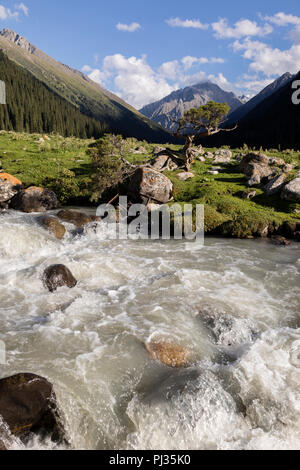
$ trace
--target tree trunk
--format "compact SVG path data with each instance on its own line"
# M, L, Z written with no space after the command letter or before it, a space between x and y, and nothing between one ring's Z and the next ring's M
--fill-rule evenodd
M192 153L191 148L192 150L194 139L195 139L195 135L190 135L186 137L186 142L184 147L183 150L185 157L185 166L187 171L189 172L194 159Z

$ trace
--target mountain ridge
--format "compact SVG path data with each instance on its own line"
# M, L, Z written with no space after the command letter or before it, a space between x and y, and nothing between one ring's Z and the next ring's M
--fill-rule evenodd
M250 112L265 99L272 95L275 92L285 85L287 82L292 80L293 75L287 72L281 76L274 81L266 87L264 88L256 95L244 104L239 108L229 114L226 124L230 125L238 122Z
M84 114L108 125L113 132L122 133L126 136L132 136L142 139L147 139L154 142L167 142L172 140L172 136L159 126L148 119L120 98L104 88L79 71L73 68L55 60L18 33L6 28L0 31L0 48L5 52L9 59L21 66L59 95L75 106Z
M211 100L219 102L226 102L233 111L244 103L232 92L227 92L223 90L217 85L209 81L206 81L174 91L162 99L143 107L140 112L157 123L169 130L172 130L174 126L174 120L178 120L183 116L184 112L194 107L198 107L206 103Z
M295 91L291 85L291 81L287 81L286 83L264 99L253 109L246 114L240 121L236 130L232 132L225 133L208 139L203 139L203 145L218 146L228 145L234 148L241 147L246 143L248 147L263 148L300 149L299 133L300 123L300 105L297 105L292 102L292 96ZM292 80L300 80L300 72L293 76Z

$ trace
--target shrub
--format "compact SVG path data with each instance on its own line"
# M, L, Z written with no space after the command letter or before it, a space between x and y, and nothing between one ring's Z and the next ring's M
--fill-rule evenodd
M119 183L122 175L122 159L124 147L124 142L121 135L107 134L95 143L89 150L89 155L91 156L93 173L92 177L93 185L93 192L91 198L92 201L97 201L106 189L116 185Z

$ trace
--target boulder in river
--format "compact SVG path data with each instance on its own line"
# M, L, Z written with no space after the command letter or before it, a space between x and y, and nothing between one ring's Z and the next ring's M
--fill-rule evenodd
M176 368L178 367L187 366L190 358L190 352L184 347L180 345L165 341L153 340L148 343L144 344L149 354L153 359L157 360L166 365L170 367Z
M26 440L34 435L38 435L42 438L49 438L53 441L59 443L65 442L65 434L62 426L56 401L56 397L51 383L45 378L32 374L19 374L12 377L6 378L0 380L0 414L4 423L8 428L10 433L18 437L22 440ZM0 435L0 443L2 439L2 448L5 448L5 436Z
M99 218L90 216L83 212L72 210L60 210L62 211L58 212L57 217L63 221L74 225L78 228L81 228L86 225L92 222L96 222L99 221Z
M50 216L45 216L41 218L41 224L51 233L58 239L61 240L64 236L66 232L66 229L63 224L60 223L57 218Z
M0 173L0 203L3 203L8 201L14 197L19 191L21 189L22 183L20 180L11 175L7 173Z
M298 177L289 182L283 189L281 193L282 200L283 199L284 199L295 202L300 202L300 177Z
M213 340L217 345L227 347L238 346L252 342L255 336L255 326L247 319L235 317L232 311L228 306L219 304L210 303L208 304L203 304L199 309L198 318L210 332Z
M135 203L142 203L147 204L151 201L163 204L168 203L172 197L173 185L170 179L159 172L147 167L138 167L130 178L129 177L125 183L127 189L127 193L131 201Z
M72 288L77 285L77 281L74 277L71 272L66 266L59 264L50 266L44 271L43 276L43 284L50 292L54 292L57 288L65 286Z
M58 201L56 196L54 192L50 190L45 188L37 187L33 186L19 192L13 198L10 205L13 209L21 211L28 213L37 212L44 212L48 210L52 210L56 209L58 205Z

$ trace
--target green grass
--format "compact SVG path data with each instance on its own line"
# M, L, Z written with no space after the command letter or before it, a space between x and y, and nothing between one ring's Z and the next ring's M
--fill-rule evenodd
M276 231L284 222L291 222L300 219L299 213L295 213L295 209L300 209L300 205L282 200L279 195L267 196L262 189L256 188L257 194L252 200L242 199L242 194L249 190L244 175L239 172L236 164L231 163L224 167L224 171L214 176L207 173L208 169L212 167L212 161L204 162L197 161L190 170L195 174L194 178L185 182L180 181L175 171L165 173L172 181L174 185L174 201L180 203L205 204L205 225L207 233L217 233L240 237L256 236L267 226L270 232ZM91 183L92 170L90 157L87 152L89 146L94 140L83 140L50 135L50 141L39 143L40 135L31 135L0 131L0 159L3 169L21 180L25 186L33 185L46 186L53 189L57 192L61 203L67 203L80 202L88 204L92 192ZM155 145L144 142L139 142L135 139L128 139L126 147L126 158L133 163L144 163L149 161ZM300 167L300 154L292 151L280 152L276 150L264 151L270 156L279 157L288 162L295 162L297 169L291 174L295 176ZM142 145L146 149L144 154L133 154L132 150ZM235 156L245 150L238 149L233 151ZM173 150L177 150L181 147L172 145ZM216 149L206 149L212 151Z

